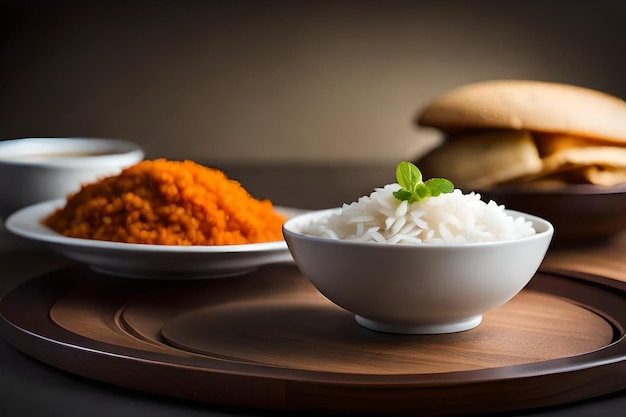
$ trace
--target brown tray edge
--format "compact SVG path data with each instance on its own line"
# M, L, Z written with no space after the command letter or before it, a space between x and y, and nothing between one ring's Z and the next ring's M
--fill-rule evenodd
M257 365L231 367L224 361L204 361L213 368L199 368L197 358L175 358L177 363L168 363L168 355L151 352L142 352L94 341L66 331L47 320L41 321L42 311L31 311L29 325L12 323L12 309L19 308L19 298L43 287L43 305L50 306L63 291L75 284L75 273L60 281L44 276L26 283L7 295L0 303L0 333L19 350L52 366L93 379L133 389L182 398L232 406L279 410L350 412L409 412L422 411L434 414L463 414L480 412L514 410L566 403L611 393L626 388L624 328L626 323L626 283L587 274L568 271L541 271L528 288L558 295L598 312L614 326L617 336L614 342L602 349L582 355L554 360L541 363L447 374L370 376L356 375L337 375L325 372L291 370L276 368L272 378L254 371ZM165 382L170 379L183 380L199 389L174 388ZM237 388L243 383L252 394L248 397L237 395ZM88 366L95 354L99 357L99 367ZM560 284L564 279L569 283L564 290ZM71 351L73 360L63 359ZM217 379L218 383L208 384L207 380ZM575 291L583 287L587 291Z

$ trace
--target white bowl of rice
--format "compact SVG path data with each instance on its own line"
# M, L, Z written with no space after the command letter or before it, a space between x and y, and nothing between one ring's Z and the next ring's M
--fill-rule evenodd
M459 190L411 203L394 198L393 193L401 187L397 184L390 184L343 207L306 213L288 220L283 227L284 237L299 269L324 296L337 305L355 314L356 321L363 327L381 332L407 334L431 334L459 332L475 328L481 323L483 314L504 304L524 288L537 271L549 247L554 231L553 226L546 220L524 213L508 210L492 201L486 203L475 193L464 194Z

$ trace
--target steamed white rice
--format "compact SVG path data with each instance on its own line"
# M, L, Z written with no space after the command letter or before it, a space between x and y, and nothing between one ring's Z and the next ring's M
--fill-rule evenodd
M401 187L397 184L390 184L381 188L351 204L344 204L339 212L332 214L321 222L307 225L302 232L306 234L334 239L392 244L414 244L418 243L441 244L456 244L510 240L532 235L535 233L531 223L522 217L513 217L505 212L505 207L492 201L487 203L481 200L480 194L474 193L464 194L458 188L452 192L409 204L394 197L392 193Z

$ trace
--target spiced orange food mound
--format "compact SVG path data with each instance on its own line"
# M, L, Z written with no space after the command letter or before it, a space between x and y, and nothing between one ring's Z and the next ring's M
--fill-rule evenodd
M228 178L222 171L206 167L191 161L171 161L164 159L143 161L124 170L118 175L105 178L93 183L84 185L77 193L68 196L66 204L42 221L45 225L65 236L119 242L165 245L225 245L268 242L282 240L282 228L285 218L276 212L270 200L256 200L237 182Z

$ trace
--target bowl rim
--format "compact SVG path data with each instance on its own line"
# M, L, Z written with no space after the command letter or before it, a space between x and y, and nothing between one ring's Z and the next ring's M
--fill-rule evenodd
M1 153L0 164L8 166L25 167L59 167L68 169L77 168L94 167L100 164L107 165L114 161L122 163L126 161L138 161L144 158L145 154L142 148L136 143L121 139L88 137L31 137L27 138L17 138L0 141L0 147ZM87 152L96 151L107 153L93 155L67 156L38 160L11 159L20 156L43 153ZM34 150L34 146L46 147L42 150Z
M494 196L521 195L526 196L539 195L544 196L549 195L569 197L574 197L592 195L603 195L622 194L626 193L626 183L612 186L603 186L591 184L569 184L561 186L556 186L536 187L521 184L519 185L501 185L485 188L478 188L473 191L479 194Z
M298 223L310 218L324 217L341 211L341 207L335 207L326 209L316 210L295 216L285 221L282 228L285 237L290 236L299 239L304 239L314 242L345 246L385 248L391 250L411 250L415 248L432 249L437 249L448 248L452 249L465 248L480 248L496 246L514 245L535 240L541 240L548 237L551 240L554 234L554 227L551 222L541 217L516 210L504 209L508 215L521 216L527 220L546 228L545 230L539 231L532 235L514 239L480 242L456 243L427 243L405 244L389 244L367 241L351 241L304 234L293 230L294 223Z

